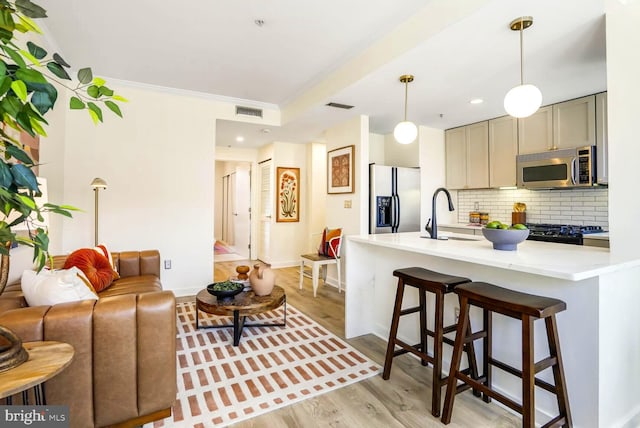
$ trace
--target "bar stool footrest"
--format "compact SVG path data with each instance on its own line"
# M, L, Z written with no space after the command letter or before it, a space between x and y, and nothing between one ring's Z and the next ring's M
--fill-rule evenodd
M522 378L522 371L493 358L489 358L488 363L495 367L500 368L500 369L520 378ZM549 392L556 394L558 389L553 385L536 377L534 380L535 385Z
M499 401L503 404L515 411L521 414L523 410L522 405L512 400L501 394L496 392L485 385L460 372L459 371L456 375L457 378L468 384L473 388L478 390L487 396L491 398L495 399Z

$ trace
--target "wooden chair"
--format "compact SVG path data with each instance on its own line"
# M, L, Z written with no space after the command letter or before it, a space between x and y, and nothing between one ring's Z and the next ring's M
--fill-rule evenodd
M342 289L341 284L341 272L340 253L342 241L342 229L339 235L328 240L328 247L333 249L328 253L332 255L326 255L317 253L313 253L301 255L299 289L302 290L305 266L311 266L311 274L314 298L316 297L321 266L322 268L322 279L326 285L327 266L332 264L336 265L338 285L339 293Z

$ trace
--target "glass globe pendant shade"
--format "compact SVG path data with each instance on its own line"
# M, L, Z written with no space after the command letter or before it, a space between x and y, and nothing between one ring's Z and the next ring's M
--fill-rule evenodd
M408 121L402 121L397 124L394 129L394 137L397 142L401 144L410 144L416 139L418 132L416 125L412 122Z
M518 118L524 118L530 116L538 110L542 103L542 95L540 90L536 86L529 84L524 84L512 88L506 95L504 99L504 107L507 113L512 116Z

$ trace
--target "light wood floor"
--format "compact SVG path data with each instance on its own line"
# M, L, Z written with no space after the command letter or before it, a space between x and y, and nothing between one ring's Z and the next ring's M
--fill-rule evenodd
M386 381L379 375L346 387L283 408L235 425L233 427L305 427L422 427L444 427L442 423L431 415L431 368L421 366L420 361L406 354L394 359L390 379ZM335 287L319 285L317 298L313 297L310 278L304 278L303 290L299 290L299 274L297 268L277 269L277 283L285 289L289 303L344 340L344 293L339 294ZM521 426L520 419L497 405L485 403L468 392L457 395L450 427L474 427L509 428ZM379 364L383 365L387 342L373 335L365 335L346 341ZM235 266L243 264L253 266L252 262L215 262L215 281L224 280L235 273Z

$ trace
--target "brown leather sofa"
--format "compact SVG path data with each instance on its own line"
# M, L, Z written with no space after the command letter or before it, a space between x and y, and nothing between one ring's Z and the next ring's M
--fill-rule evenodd
M160 256L158 251L150 251L113 253L114 262L121 277L99 295L99 301L88 300L48 306L28 307L21 293L20 284L9 285L0 298L0 324L12 330L25 342L49 340L69 343L75 348L75 354L71 365L44 385L48 405L68 405L70 409L70 426L75 427L136 426L169 416L176 396L176 332L175 297L171 291L162 291L160 280ZM55 256L54 267L62 267L65 256Z

